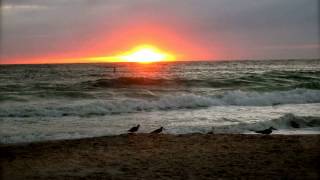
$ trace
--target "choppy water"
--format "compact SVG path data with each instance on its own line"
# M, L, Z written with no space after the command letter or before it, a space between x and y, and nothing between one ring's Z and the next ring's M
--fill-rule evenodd
M164 126L167 133L208 132L213 126L216 133L248 133L271 126L280 129L275 133L320 133L320 60L283 60L281 61L246 61L224 62L186 62L143 64L126 63L112 64L80 64L58 65L0 65L0 141L4 143L37 141L42 140L87 137L125 133L128 128L136 124L141 124L141 132L148 132L157 127ZM297 122L301 128L292 128L292 121ZM113 67L117 67L115 73Z

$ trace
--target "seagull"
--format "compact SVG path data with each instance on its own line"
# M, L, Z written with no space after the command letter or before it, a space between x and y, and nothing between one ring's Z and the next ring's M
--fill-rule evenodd
M257 133L264 134L268 135L266 134L271 134L272 132L272 130L278 130L272 127L269 128L264 130L256 131L253 132Z
M296 128L300 128L300 126L297 122L293 121L290 121L290 123L291 127Z
M157 134L161 133L164 129L165 128L161 127L160 128L155 130L150 133L152 134Z
M211 128L213 129L206 134L214 134L214 132L215 128L213 127Z
M138 125L129 129L128 132L132 133L137 132L140 126L140 124L138 124Z

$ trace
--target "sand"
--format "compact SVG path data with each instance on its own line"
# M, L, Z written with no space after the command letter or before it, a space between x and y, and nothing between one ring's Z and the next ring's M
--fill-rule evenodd
M282 135L209 135L202 134L168 135L135 134L137 135L126 135L102 137L73 140L64 140L12 145L1 145L1 179L116 179L217 179L320 179L320 135L292 135L288 136Z

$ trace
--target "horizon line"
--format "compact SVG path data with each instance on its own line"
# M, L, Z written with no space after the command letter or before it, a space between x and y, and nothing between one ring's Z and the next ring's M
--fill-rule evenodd
M278 61L287 60L320 60L320 57L316 58L287 58L289 59L281 58L277 59L273 58L267 59L225 59L204 60L183 60L167 61L153 62L149 64L160 63L166 63L185 62L220 62L239 61L275 61L280 60ZM120 62L104 62L98 61L100 62L68 62L62 63L64 62L50 63L51 62L47 63L0 63L0 67L2 65L49 65L76 64L112 64L127 63L142 64L138 62L124 62L126 61Z

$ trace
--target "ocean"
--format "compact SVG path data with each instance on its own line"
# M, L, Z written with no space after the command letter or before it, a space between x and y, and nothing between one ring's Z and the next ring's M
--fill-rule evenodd
M320 134L320 60L263 60L257 61L202 62L169 62L145 64L131 63L79 64L35 65L0 65L0 143L14 143L102 136L124 134L130 127L140 124L139 132L147 133L161 126L165 128L164 133L176 134L195 133L206 133L212 131L216 133L254 133L254 131L272 127L276 128L274 134Z

